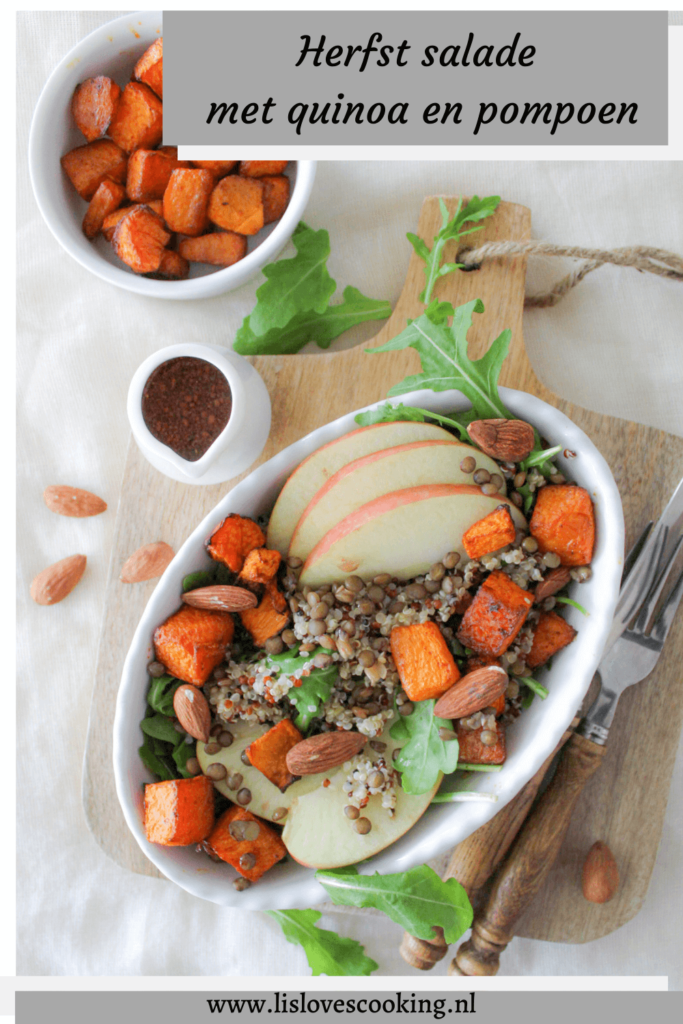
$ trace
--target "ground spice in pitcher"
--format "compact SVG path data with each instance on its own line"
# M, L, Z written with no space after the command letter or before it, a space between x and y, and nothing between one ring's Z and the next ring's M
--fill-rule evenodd
M222 432L229 421L232 407L231 389L224 374L209 361L193 357L180 357L171 359L159 365L148 378L143 391L141 406L144 421L153 436L188 461L196 461L202 457Z

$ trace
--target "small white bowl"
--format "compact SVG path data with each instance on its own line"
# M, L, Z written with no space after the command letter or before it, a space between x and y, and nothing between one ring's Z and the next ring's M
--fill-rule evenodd
M139 12L125 15L103 25L80 42L63 58L44 86L34 112L29 141L29 171L37 204L54 237L77 262L103 280L129 291L158 298L175 299L199 299L226 293L242 285L282 251L303 214L313 185L316 166L314 161L290 162L286 171L291 183L290 202L282 218L249 239L247 257L230 267L219 270L202 264L191 264L190 277L183 281L159 281L136 274L118 260L111 245L101 236L90 242L82 232L82 221L87 205L78 195L60 166L60 159L66 152L87 142L74 123L70 108L73 91L80 82L97 75L108 75L122 87L131 77L135 63L151 43L162 34L162 12Z
M127 397L127 413L135 440L146 459L158 470L177 481L190 484L213 484L234 478L254 463L263 450L270 431L271 417L271 403L267 389L260 375L246 359L229 349L211 345L179 344L156 351L142 363L132 378ZM206 360L218 368L227 379L232 394L232 408L226 427L201 458L195 461L188 461L154 437L147 427L142 414L142 396L146 382L155 369L169 359L191 357Z
M608 464L585 433L559 411L531 395L501 387L501 399L514 414L534 424L544 438L578 453L569 463L561 457L556 460L572 479L589 491L595 505L597 530L591 580L574 588L588 616L567 605L565 618L579 631L576 640L554 658L551 672L545 677L550 693L546 700L536 700L507 730L508 757L501 773L482 773L467 783L469 789L497 795L497 801L433 805L403 837L364 864L361 871L400 872L430 860L460 842L495 815L535 773L558 744L589 687L611 627L623 567L624 527L620 496ZM153 781L137 755L142 736L138 722L144 717L153 631L179 607L182 576L212 564L204 543L218 523L230 512L253 516L268 513L287 477L306 456L321 446L357 427L352 412L309 434L255 470L223 498L186 541L161 578L143 614L126 659L116 707L113 755L117 792L127 822L143 852L167 877L189 892L210 901L247 910L310 907L328 898L312 871L290 860L275 867L252 887L240 894L232 888L230 867L199 857L192 848L169 848L148 843L143 826L143 784ZM460 393L423 391L402 396L402 402L446 415L450 410L467 408L468 403Z

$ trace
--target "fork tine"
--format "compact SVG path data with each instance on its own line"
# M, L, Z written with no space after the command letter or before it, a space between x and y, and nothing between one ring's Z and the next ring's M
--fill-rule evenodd
M630 573L647 539L654 522L652 519L646 525L641 533L632 546L625 558L622 576L622 585Z
M639 609L643 596L648 593L659 572L659 565L668 537L668 528L660 523L648 539L628 578L627 585L617 605L616 616L625 626L630 621ZM647 550L651 542L653 548Z
M660 577L647 596L633 626L633 631L644 633L661 597L665 590L673 567L683 547L683 536L678 541L670 559L662 572Z
M683 597L683 570L682 570L659 616L652 629L651 636L657 642L663 644L671 627L677 608Z

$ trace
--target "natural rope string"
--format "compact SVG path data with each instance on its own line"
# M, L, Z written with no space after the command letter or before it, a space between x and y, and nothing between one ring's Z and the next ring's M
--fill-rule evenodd
M635 268L640 271L659 275L683 283L683 257L666 250L641 246L626 247L613 250L592 249L579 246L563 246L541 241L518 242L504 241L486 243L475 249L462 250L456 258L465 269L477 270L485 260L511 256L544 256L577 258L586 260L583 264L555 284L548 293L525 297L525 307L548 307L557 304L571 288L577 285L587 274L605 264Z

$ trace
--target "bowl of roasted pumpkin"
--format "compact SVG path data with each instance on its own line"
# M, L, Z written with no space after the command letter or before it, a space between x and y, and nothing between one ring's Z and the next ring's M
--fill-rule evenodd
M117 792L128 824L143 851L162 872L191 893L217 903L251 909L311 906L325 897L315 871L402 871L438 856L487 821L519 791L556 746L588 690L611 624L622 569L623 523L619 494L608 466L588 437L563 414L531 395L500 388L510 419L468 421L466 433L447 427L468 405L460 393L423 391L402 396L402 403L436 415L417 421L369 408L338 418L284 450L237 485L196 528L165 572L144 613L126 659L113 728Z
M46 84L36 106L29 141L29 168L36 200L47 225L64 249L89 271L118 287L159 298L192 299L218 295L240 286L280 253L303 214L315 176L314 161L180 160L176 145L163 145L163 41L161 12L143 12L124 16L106 24L85 38L65 56Z

